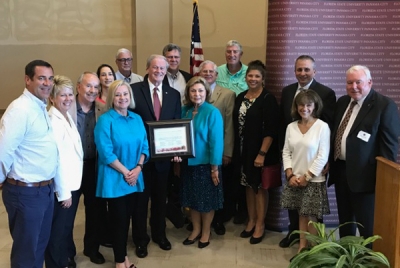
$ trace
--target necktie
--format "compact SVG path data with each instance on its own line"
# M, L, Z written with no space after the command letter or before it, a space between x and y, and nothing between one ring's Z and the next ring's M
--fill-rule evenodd
M161 109L161 104L158 95L157 90L158 92L158 88L155 87L153 90L153 106L154 112L156 119L156 121L159 121Z
M340 156L341 150L341 143L344 132L347 126L352 113L354 107L357 103L356 101L352 101L350 106L338 129L335 139L334 156L334 160L335 160Z

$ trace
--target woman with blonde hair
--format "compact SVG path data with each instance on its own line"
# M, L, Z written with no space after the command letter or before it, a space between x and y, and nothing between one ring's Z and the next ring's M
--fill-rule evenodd
M144 187L143 175L142 174L143 164L148 160L149 154L149 150L146 131L141 117L135 113L127 109L133 107L133 96L131 88L129 84L121 80L117 80L110 84L106 104L107 112L100 116L94 130L96 147L98 151L98 176L96 192L96 196L107 200L110 217L111 230L113 239L112 243L116 268L121 268L136 267L130 261L127 256L127 241L130 219L133 208L133 197L134 193L143 191Z

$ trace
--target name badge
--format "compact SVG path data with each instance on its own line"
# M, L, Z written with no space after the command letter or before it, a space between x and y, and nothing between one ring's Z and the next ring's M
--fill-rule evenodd
M366 142L368 142L370 138L371 135L370 134L363 131L359 131L358 136L357 134L357 138L358 138Z

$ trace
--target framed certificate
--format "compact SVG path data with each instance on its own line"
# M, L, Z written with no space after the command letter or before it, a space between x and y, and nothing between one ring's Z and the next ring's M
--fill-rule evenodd
M194 139L193 128L191 119L179 119L175 120L155 121L145 123L149 126L149 138L150 156L152 159L167 158L171 158L175 156L179 156L182 158L190 158L195 157Z

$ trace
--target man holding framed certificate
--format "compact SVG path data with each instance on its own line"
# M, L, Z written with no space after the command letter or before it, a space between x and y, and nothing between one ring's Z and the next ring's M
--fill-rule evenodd
M147 246L150 241L150 237L147 233L147 215L149 198L151 198L150 222L152 239L162 250L171 250L171 244L168 240L165 233L166 224L165 220L166 210L166 201L168 177L171 161L162 159L163 160L154 160L145 164L143 170L145 189L143 193L137 193L135 199L135 209L132 215L132 237L136 247L136 254L139 258L143 258L147 256ZM162 83L168 68L168 61L163 55L151 55L147 60L146 68L147 74L143 81L131 85L134 97L135 105L134 112L140 115L144 122L150 122L162 120L167 120L180 119L181 115L181 101L179 92L168 85ZM146 129L149 136L149 129L147 124Z

